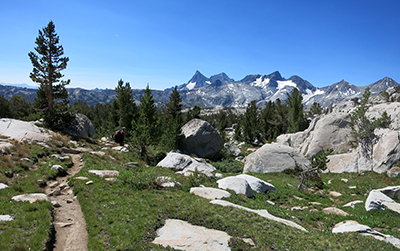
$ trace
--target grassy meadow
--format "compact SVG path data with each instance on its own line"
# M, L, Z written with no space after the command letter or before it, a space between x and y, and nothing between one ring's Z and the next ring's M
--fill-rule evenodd
M177 174L171 169L150 166L131 153L125 153L106 150L106 156L97 156L86 153L82 154L86 165L76 176L88 177L94 184L86 185L87 181L70 178L69 183L78 199L85 217L89 236L88 250L174 250L152 244L158 228L162 227L166 219L179 219L187 221L192 224L225 231L231 236L230 247L234 250L396 250L395 246L356 233L336 234L331 233L333 226L344 220L355 220L383 233L400 238L400 219L399 214L389 210L365 211L364 203L356 204L354 208L342 206L351 201L360 200L365 201L370 190L399 184L400 178L390 179L384 174L378 174L373 172L336 174L320 174L325 185L323 189L307 189L297 190L299 179L297 175L290 172L253 175L274 185L278 189L250 198L232 193L232 197L225 200L253 209L266 209L273 215L296 222L307 229L308 233L264 218L254 213L243 211L239 209L210 204L208 200L189 193L191 187L202 185L217 188L217 182L202 175L187 177ZM0 190L0 214L9 214L14 217L14 221L0 222L0 250L49 250L54 237L52 222L53 209L50 202L20 203L11 201L11 197L23 193L43 192L45 183L58 175L48 167L57 163L68 169L68 164L50 156L54 154L60 154L60 147L73 147L67 137L60 137L48 143L50 149L36 144L20 143L0 157L0 182L7 184L8 188ZM213 163L224 176L237 175L242 165L229 160ZM116 181L107 181L87 172L92 169L101 170L116 170L120 173ZM154 180L160 176L168 176L181 184L181 189L162 189ZM347 212L348 217L322 213L322 209L328 207L337 207ZM77 145L97 150L103 147L103 143L80 141ZM340 192L342 196L336 198L328 195L332 191ZM243 238L253 239L254 247L244 242ZM19 159L26 157L37 161L27 163ZM291 210L294 206L303 208L303 210ZM348 179L347 183L341 179Z

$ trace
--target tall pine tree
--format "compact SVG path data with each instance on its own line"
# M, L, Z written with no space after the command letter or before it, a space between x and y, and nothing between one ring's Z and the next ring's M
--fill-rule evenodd
M31 52L28 54L33 66L33 71L29 74L32 81L41 84L37 91L37 98L35 98L35 105L37 109L43 113L45 125L53 129L61 130L71 124L73 117L68 109L68 93L65 86L69 84L71 80L61 81L62 76L61 71L67 68L68 57L61 57L64 53L63 48L59 43L59 36L56 34L54 22L50 21L47 26L40 30L35 42L37 46L34 48L37 53Z
M182 112L182 100L176 86L170 96L169 101L166 105L163 116L164 116L164 121L165 129L163 135L162 133L162 138L161 142L166 150L170 150L178 148L179 141L179 137L181 132L181 128L183 123Z
M308 122L304 115L304 111L302 102L303 98L302 97L302 93L296 88L294 88L290 95L287 92L287 97L286 102L289 108L288 127L288 131L289 133L293 133L304 130L308 127Z
M147 157L147 150L149 146L155 144L158 138L158 133L157 129L158 123L156 115L157 115L157 109L154 103L154 100L148 84L146 90L145 88L144 94L140 99L140 103L139 118L136 120L132 120L133 134L133 141L139 150L142 157Z
M123 83L125 82L121 79L120 79L116 88L117 107L113 107L115 108L117 112L119 117L118 119L118 123L120 127L126 127L129 133L132 129L132 120L136 118L137 116L137 108L135 103L132 94L133 93L129 82Z

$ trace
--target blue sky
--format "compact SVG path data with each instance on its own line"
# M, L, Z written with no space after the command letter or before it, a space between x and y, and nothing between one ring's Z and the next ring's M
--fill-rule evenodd
M237 1L233 0L165 0L95 1L1 0L0 7L1 38L0 43L0 83L37 85L28 78L32 68L28 53L34 50L38 30L46 26L51 19L54 23L66 56L71 58L63 74L72 81L68 87L97 88L115 88L119 79L129 82L134 89L144 89L148 83L152 89L163 89L184 83L198 70L208 77L223 72L238 81L249 74L268 74L278 70L286 78L296 74L318 87L328 86L343 79L357 86L367 85L388 76L400 83L400 0L383 0L377 1L363 0L309 1L287 0L276 1L260 0Z

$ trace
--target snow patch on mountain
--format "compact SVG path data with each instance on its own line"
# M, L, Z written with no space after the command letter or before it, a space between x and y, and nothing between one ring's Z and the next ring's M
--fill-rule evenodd
M195 87L196 83L197 82L191 82L187 84L186 87L187 89L191 90Z
M277 81L278 85L278 87L277 87L279 90L285 87L286 86L291 86L297 88L296 82L295 84L292 80L285 80L283 81Z
M259 87L264 88L269 84L270 80L271 79L267 78L263 80L263 76L261 76L252 83L251 84L252 86L256 86Z
M305 95L303 92L303 102L307 102L309 100L313 97L319 95L321 95L325 93L323 90L317 89L314 93L312 90L308 89L307 88Z

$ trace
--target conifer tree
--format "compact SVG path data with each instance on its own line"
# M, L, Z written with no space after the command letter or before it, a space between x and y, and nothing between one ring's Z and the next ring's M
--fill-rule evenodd
M258 115L258 111L256 105L256 100L253 100L248 106L245 113L241 124L243 132L243 138L246 143L252 144L256 139L260 139L259 120Z
M154 144L157 140L157 109L154 103L154 100L148 84L144 92L144 95L140 98L140 102L139 117L136 121L135 118L132 122L133 132L133 140L136 145L139 149L140 153L142 157L147 157L147 152L148 146Z
M303 100L301 92L296 88L294 88L290 95L287 92L287 98L286 102L289 108L288 127L288 131L289 133L293 133L304 130L308 127L308 122L304 115L304 111L302 101Z
M61 81L62 76L61 71L65 69L69 60L69 57L61 57L64 53L63 48L59 43L59 38L55 31L55 25L51 20L47 26L40 30L35 42L37 46L34 48L37 53L31 52L28 54L33 66L33 71L29 74L32 81L40 84L35 101L35 105L38 110L43 112L45 125L51 128L60 130L68 126L72 121L73 117L68 110L68 93L65 86L69 84L71 80ZM55 100L62 100L56 103Z
M132 120L137 117L137 108L133 98L132 93L133 93L129 82L124 83L124 82L121 78L118 82L118 86L116 88L117 107L115 107L118 115L118 123L120 127L126 127L129 133L132 129Z
M178 148L179 141L179 137L181 132L181 128L183 123L182 112L182 100L176 86L170 96L169 102L166 104L166 108L164 111L164 122L165 128L164 132L162 136L162 144L165 149L170 150Z
M269 141L272 141L278 136L276 130L276 124L274 123L275 113L275 107L274 103L271 102L273 101L269 101L266 107L262 110L260 118L261 126L261 130L264 137L266 139Z
M373 146L375 138L377 137L373 131L377 128L388 128L392 121L390 116L385 111L380 118L374 120L367 118L366 114L369 108L368 105L368 101L371 93L369 87L365 91L359 105L356 108L350 115L351 123L350 121L350 126L352 130L352 134L355 138L358 144L360 144L362 152L367 159L371 159L373 154Z

